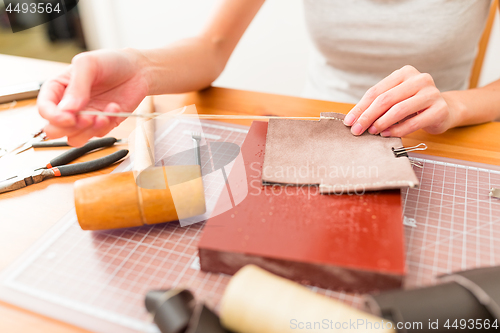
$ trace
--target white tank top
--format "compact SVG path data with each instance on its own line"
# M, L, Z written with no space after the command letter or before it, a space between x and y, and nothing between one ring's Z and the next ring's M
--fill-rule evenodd
M308 77L304 93L305 97L351 103L356 103L369 88L394 71L406 65L411 65L420 71L431 74L438 88L442 91L466 89L477 50L477 46L488 17L491 0L304 0L304 7L306 23L314 45L310 59Z

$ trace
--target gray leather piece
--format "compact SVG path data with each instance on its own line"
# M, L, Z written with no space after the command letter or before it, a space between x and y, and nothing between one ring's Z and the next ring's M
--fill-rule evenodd
M367 133L357 136L352 135L349 128L343 124L344 115L336 113L322 113L320 121L295 120L291 119L270 119L265 151L262 181L268 183L299 185L320 185L320 193L346 193L393 189L418 186L418 180L407 157L395 157L392 148L402 147L402 142L400 138L387 138Z

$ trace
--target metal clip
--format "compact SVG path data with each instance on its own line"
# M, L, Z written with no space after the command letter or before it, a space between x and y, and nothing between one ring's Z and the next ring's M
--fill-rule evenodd
M491 188L489 195L490 197L494 197L495 198L500 199L500 189L498 188Z
M420 150L425 150L427 149L427 145L425 143L421 143L415 146L406 148L404 147L394 148L393 146L392 150L394 154L396 157L400 157L403 156L408 157L408 152Z
M413 160L410 160L410 164L413 166L420 168L423 168L424 167L422 162Z

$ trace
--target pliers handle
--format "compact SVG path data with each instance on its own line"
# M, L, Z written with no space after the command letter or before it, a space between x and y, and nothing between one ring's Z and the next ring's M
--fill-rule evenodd
M41 182L44 180L55 177L76 175L96 171L109 166L122 159L128 154L129 150L120 150L109 155L95 160L67 165L66 164L71 162L80 157L90 152L98 149L112 146L118 139L109 137L101 139L94 140L79 148L73 148L52 160L44 167L37 169L29 175L25 176L17 176L1 182L0 187L0 193L8 192Z
M128 154L128 150L123 149L101 158L90 161L66 165L67 164L86 154L95 150L112 146L119 140L113 137L107 137L101 139L93 140L82 146L83 147L73 148L53 159L43 168L53 172L55 177L76 175L96 171L105 168L124 158Z
M86 154L95 150L112 146L119 140L113 137L107 137L100 139L91 141L79 148L73 148L53 159L46 165L47 169L58 167L61 172L61 176L78 174L95 171L106 167L116 162L124 157L128 154L128 150L121 150L102 158L87 162L78 163L70 165L65 165Z
M123 149L109 155L95 160L84 162L67 165L61 165L56 167L52 167L47 170L53 170L56 177L61 176L68 176L87 173L99 170L107 167L117 162L123 158L127 155L129 151Z

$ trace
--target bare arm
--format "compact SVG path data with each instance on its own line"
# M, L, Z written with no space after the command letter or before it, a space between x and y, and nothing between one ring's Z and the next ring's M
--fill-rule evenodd
M442 94L448 105L455 110L456 115L454 120L450 127L455 127L482 123L500 119L500 80L497 80L483 87L479 88L462 91L450 91Z
M187 92L207 87L220 75L237 43L265 0L222 0L217 10L202 33L196 37L183 40L162 48L149 50L126 49L122 50L101 50L79 54L73 59L72 64L65 73L45 83L38 97L38 106L40 114L50 122L44 129L50 138L68 136L68 142L73 145L81 145L94 136L104 136L123 119L114 117L79 115L79 110L93 110L111 112L132 112L146 95Z
M198 37L182 40L162 49L140 51L144 57L144 66L150 87L149 94L178 93L197 90L207 87L220 75L235 47L265 0L224 0L203 31Z

